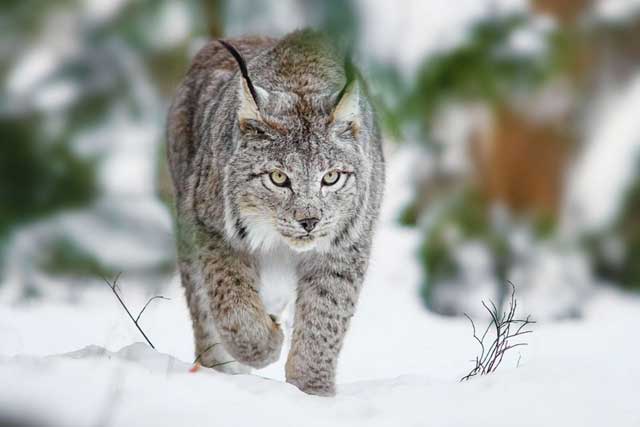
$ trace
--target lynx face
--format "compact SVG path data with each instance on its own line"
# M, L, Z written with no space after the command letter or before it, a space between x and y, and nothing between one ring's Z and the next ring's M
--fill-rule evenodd
M231 203L235 207L240 223L233 225L243 233L252 249L269 249L283 242L296 251L305 251L313 249L326 250L337 233L344 229L357 208L358 185L365 160L357 138L358 134L357 126L353 120L337 120L332 114L319 111L299 115L300 108L294 108L290 114L283 113L268 116L263 112L260 120L248 119L242 121L236 153L227 170L229 181L236 183L233 191L229 193Z

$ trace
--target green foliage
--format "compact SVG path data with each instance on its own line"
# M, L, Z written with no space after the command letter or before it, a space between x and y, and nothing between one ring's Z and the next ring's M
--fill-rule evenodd
M375 81L375 91L368 91L380 123L381 127L385 132L396 140L401 140L403 135L403 128L406 124L401 116L402 112L402 106L408 96L408 92L407 83L396 68L391 66L377 63L371 63L367 68L367 76L371 81Z
M148 103L147 92L140 82L151 87L151 92L170 93L187 65L188 55L186 42L164 45L158 42L159 23L165 19L166 7L173 3L168 0L126 1L112 15L98 19L86 19L83 15L85 5L77 0L38 1L34 0L4 1L0 24L5 42L17 48L6 50L0 58L0 145L0 252L12 229L56 213L64 209L85 207L97 197L99 188L96 175L99 154L105 147L88 147L94 150L92 157L80 156L74 149L78 136L91 137L92 132L108 124L114 111L126 109L133 121L150 112L142 111ZM61 34L72 31L78 45L74 50L54 58L53 67L48 74L18 94L9 91L6 78L25 54L33 49L46 49L45 30L51 27L51 18L59 15L81 20L82 25L59 29ZM33 100L40 94L59 83L73 87L72 97L56 105L43 107ZM74 264L67 259L54 254L61 266ZM190 0L191 12L198 10L200 1ZM66 255L75 259L83 258L76 250ZM163 116L158 115L158 128L162 126ZM97 264L87 259L89 266Z
M475 241L484 243L491 254L494 264L494 275L499 282L507 282L507 273L511 267L513 256L508 240L509 229L498 224L493 220L487 200L475 189L469 187L454 196L447 202L442 202L442 209L438 211L437 218L424 232L424 237L419 256L426 279L421 289L421 294L427 307L431 300L431 292L444 281L454 279L461 269L453 257L453 252L459 243ZM545 240L554 236L556 221L549 217L536 217L531 219L532 229L535 239ZM415 220L415 214L409 205L404 214L408 219Z
M429 290L435 283L452 278L457 274L458 268L452 256L452 252L459 241L479 240L484 242L488 245L496 260L504 259L507 253L507 246L505 236L492 225L486 201L477 191L469 188L453 198L440 212L435 222L426 232L420 254L421 261L427 278L422 294L428 299ZM495 271L499 278L505 275L503 271Z
M479 192L470 187L455 196L440 210L434 223L424 231L424 239L420 251L420 259L426 279L421 289L421 295L428 306L431 299L431 292L444 281L455 278L461 269L453 257L453 252L459 243L474 241L483 242L491 253L494 264L494 275L499 282L507 282L507 273L511 266L513 255L508 240L509 229L499 225L493 221L487 201ZM544 240L552 237L556 223L548 218L540 218L533 221L533 231L536 238L540 240Z
M419 219L420 211L416 202L409 203L406 207L402 209L399 219L400 224L407 226L417 226Z
M536 237L542 240L551 238L555 233L557 229L557 220L552 216L548 214L541 214L534 217L532 221L534 233Z
M73 152L68 145L61 141L52 141L45 144L39 130L39 116L33 116L19 120L0 117L0 140L4 141L0 146L0 240L7 235L11 228L42 217L63 209L79 206L89 203L96 194L95 161L91 159L83 159Z
M441 107L451 100L465 101L474 100L495 104L511 95L517 90L535 87L547 78L553 69L553 64L548 55L536 56L527 56L508 51L508 42L513 33L527 25L528 17L521 15L512 15L504 17L492 18L478 23L472 30L466 42L456 48L428 58L419 70L414 86L405 102L401 115L405 121L416 121L422 124L424 133L428 134L433 117Z
M586 245L590 250L595 261L596 272L602 277L620 284L627 289L640 291L640 217L638 213L640 209L640 175L635 181L627 193L622 208L614 225L600 234L589 236L586 240ZM612 259L604 253L606 244L610 239L617 239L622 245L623 251L621 259Z
M403 91L402 85L396 86L396 93L402 94L395 116L400 118L400 126L405 129L417 124L421 139L431 144L431 149L437 152L438 146L432 143L431 134L433 122L441 110L452 102L479 102L492 107L508 104L512 96L536 90L555 74L567 67L572 52L571 38L562 28L542 35L544 48L534 54L527 54L513 50L509 45L517 31L530 31L532 17L525 14L490 17L474 25L465 41L457 47L428 57L419 69L414 82ZM422 296L429 305L431 291L441 283L456 277L461 271L454 257L454 251L461 242L475 241L484 243L493 257L496 280L504 282L511 263L511 252L507 238L507 231L494 224L489 203L477 189L469 186L461 191L431 200L429 204L430 222L425 230L420 256L426 279L421 290ZM556 224L554 218L538 215L528 219L537 238L546 239L553 235ZM405 208L399 220L406 225L416 225L423 215L421 204L418 199Z
M53 242L42 255L39 267L48 273L54 275L69 275L100 278L101 277L112 277L118 273L114 268L107 266L94 256L86 251L71 240L63 238Z
M359 31L360 25L355 7L354 2L349 0L326 0L322 2L307 2L307 4L313 8L308 12L312 12L314 16L319 17L318 28L325 32L336 41L340 43L354 44Z

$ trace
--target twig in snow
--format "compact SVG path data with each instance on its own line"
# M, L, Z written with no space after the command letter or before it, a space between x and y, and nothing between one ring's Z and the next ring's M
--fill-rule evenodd
M201 357L209 351L216 346L220 344L221 343L214 343L208 347L201 353L197 355L193 362L193 366L190 370L190 372L195 372L199 369ZM235 360L229 360L231 361L220 362L208 367L213 368L231 363L235 362Z
M510 282L512 290L508 311L500 313L494 303L490 301L491 308L482 300L482 304L489 314L492 319L481 336L478 336L475 323L465 312L464 316L468 318L471 323L473 331L473 337L478 343L480 347L480 354L472 361L476 364L473 369L460 380L465 381L477 375L485 375L494 372L502 362L504 355L508 350L521 346L526 346L528 343L519 343L511 344L510 340L533 332L526 327L535 323L528 315L524 320L514 318L517 306L517 301L515 298L515 286ZM495 338L487 348L486 341L487 335L492 328L495 334Z
M220 344L221 343L214 343L205 349L204 351L197 355L193 362L193 364L198 364L202 356L212 349L216 346Z
M155 347L151 342L145 333L142 329L139 324L139 320L141 316L151 302L156 299L161 299L168 300L170 299L163 296L156 296L152 297L148 300L135 318L133 316L121 297L119 293L120 289L118 285L118 281L120 277L121 273L118 273L115 277L111 282L103 277L104 282L107 284L127 314L138 330L152 349L155 349Z

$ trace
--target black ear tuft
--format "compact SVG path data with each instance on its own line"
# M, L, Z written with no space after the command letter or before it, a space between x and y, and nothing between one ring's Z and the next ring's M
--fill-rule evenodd
M242 75L248 87L253 99L257 106L259 106L259 102L258 98L257 93L249 77L247 67L245 61L238 51L230 44L223 40L218 40L220 44L224 46L231 54L237 62L240 69Z

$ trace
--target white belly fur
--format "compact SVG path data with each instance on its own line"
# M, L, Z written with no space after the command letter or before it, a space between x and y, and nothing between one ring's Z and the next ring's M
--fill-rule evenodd
M258 256L260 268L259 272L261 281L260 292L259 292L266 309L269 314L275 315L279 322L289 326L292 321L292 317L295 298L295 293L297 281L296 266L296 254L284 245L280 245L275 248L260 253Z

